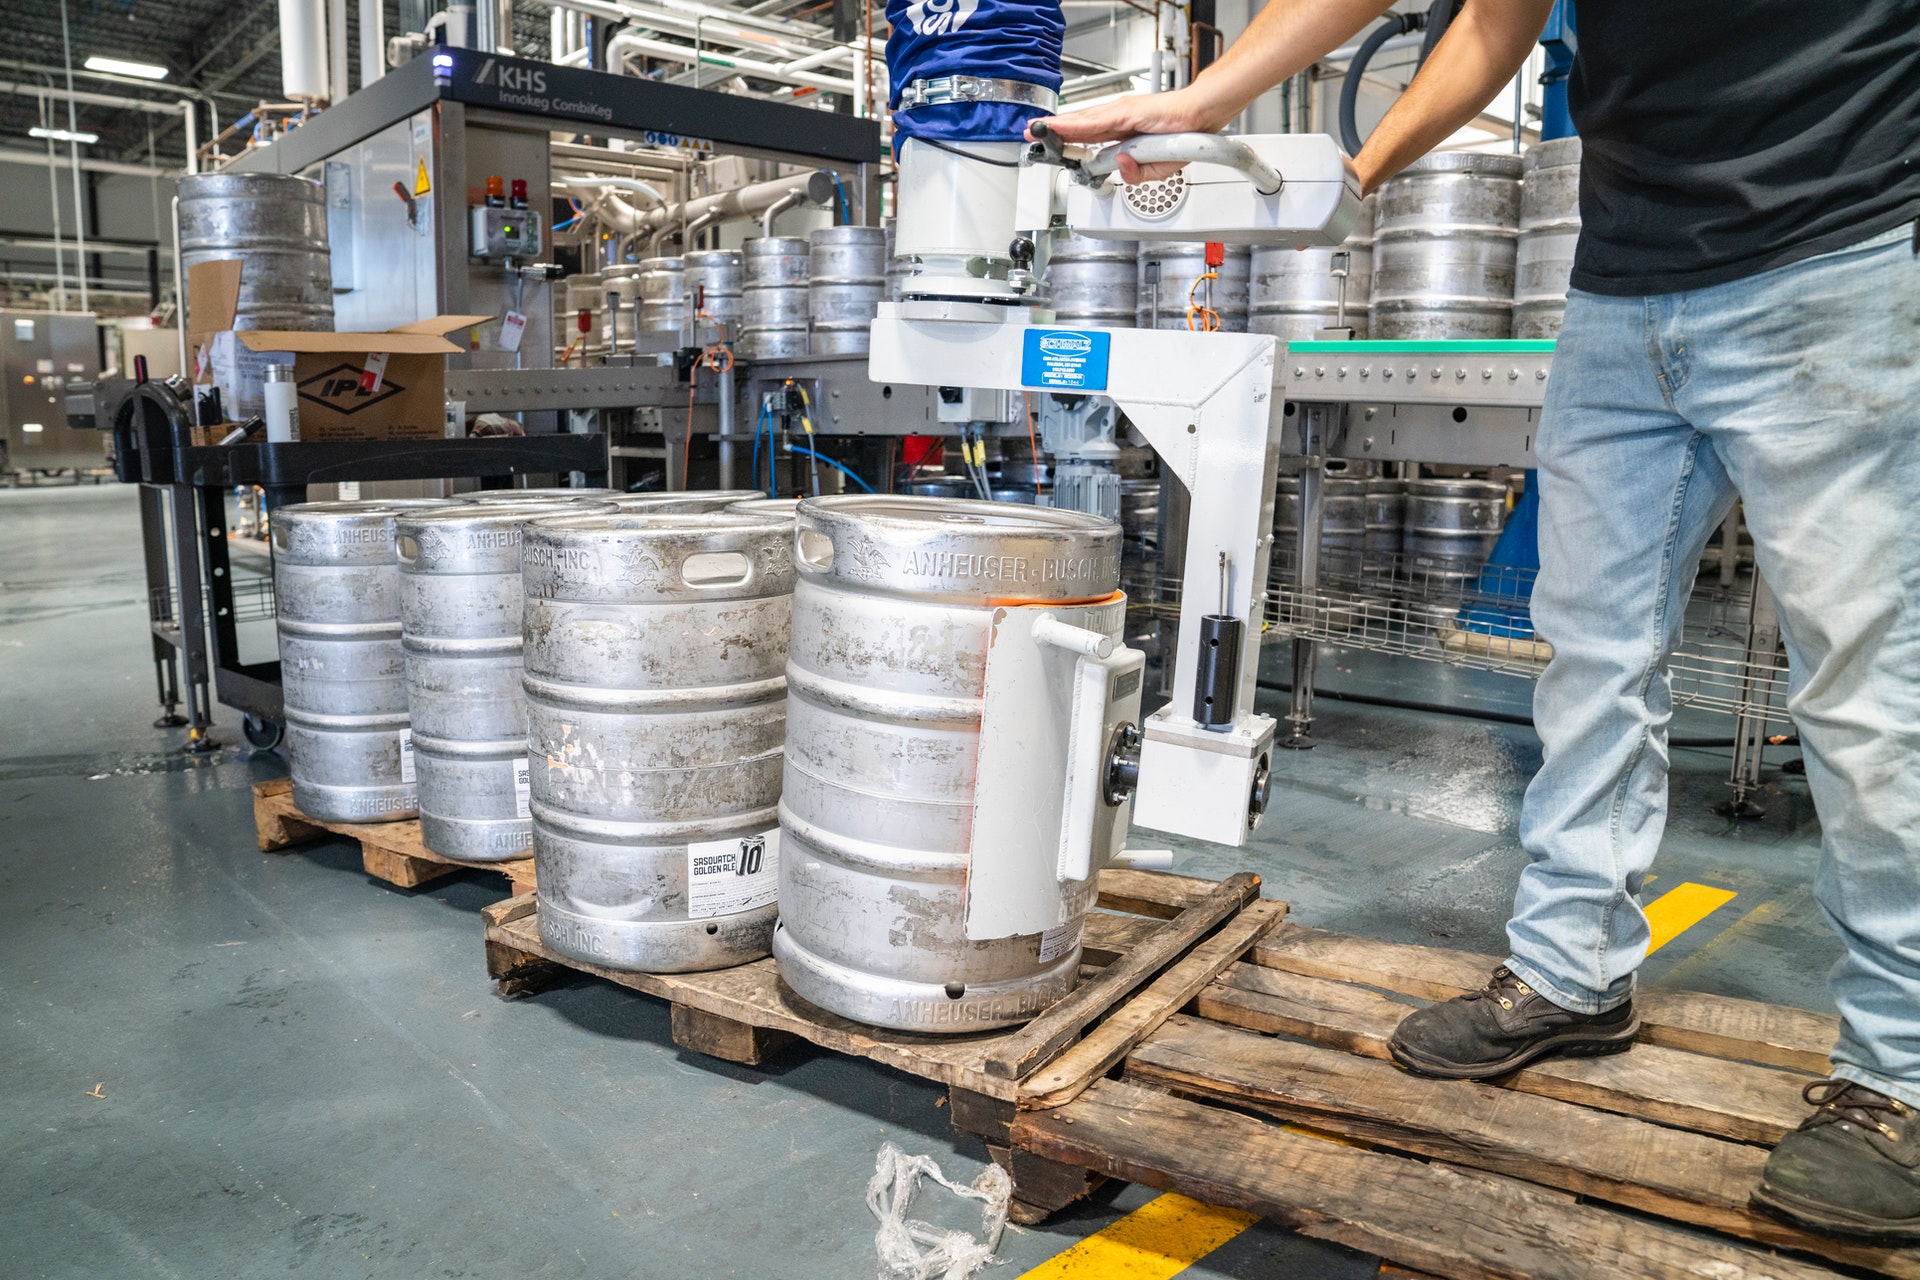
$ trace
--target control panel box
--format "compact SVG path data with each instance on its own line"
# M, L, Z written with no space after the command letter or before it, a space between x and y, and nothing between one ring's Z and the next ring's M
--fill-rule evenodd
M493 260L535 258L543 251L542 216L535 210L476 205L470 211L471 225L471 255L476 258Z

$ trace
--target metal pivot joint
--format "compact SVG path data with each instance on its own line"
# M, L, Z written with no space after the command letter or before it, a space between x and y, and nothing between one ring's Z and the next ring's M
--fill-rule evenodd
M1103 801L1109 807L1116 807L1132 796L1138 785L1140 757L1143 736L1137 724L1129 721L1116 726L1108 742L1103 778Z

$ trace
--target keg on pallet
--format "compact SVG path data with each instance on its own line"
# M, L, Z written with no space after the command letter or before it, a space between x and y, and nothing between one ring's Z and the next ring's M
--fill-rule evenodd
M183 270L216 259L238 259L243 263L237 309L232 329L330 331L334 328L325 190L320 184L295 176L260 173L210 173L186 175L178 183L181 263ZM188 317L190 323L201 324L201 317Z
M742 313L739 355L748 360L805 355L809 353L807 276L810 247L807 239L799 237L761 237L747 240L742 249L743 263Z
M1056 325L1119 328L1134 327L1140 303L1138 245L1130 241L1097 240L1070 232L1055 235L1046 270L1047 289Z
M1486 480L1431 478L1407 481L1403 543L1403 570L1421 594L1457 595L1472 586L1497 541L1506 519L1506 486Z
M402 633L423 843L435 853L479 862L525 857L531 847L526 715L521 686L522 614L520 559L524 524L537 515L582 511L578 500L530 499L525 501L460 504L407 514L397 524Z
M1072 988L1079 963L1079 930L1092 893L1092 880L1063 885L1069 923L1041 934L969 941L964 920L980 723L993 601L1069 601L1112 596L1118 587L1120 530L1116 523L1078 513L968 501L851 495L808 500L797 514L798 579L793 600L779 925L772 944L784 982L819 1007L872 1025L957 1034L1029 1020ZM1118 597L1108 604L1061 604L1052 611L1060 620L1119 638L1126 604Z
M1138 250L1136 327L1169 330L1200 329L1199 319L1188 324L1189 298L1196 306L1207 301L1208 285L1195 286L1207 270L1204 244L1197 242L1146 242L1141 243ZM1249 324L1251 252L1247 245L1225 246L1225 259L1211 285L1211 308L1219 314L1219 332L1246 332Z
M794 538L790 519L723 512L575 516L537 521L528 527L525 552L527 742L534 762L532 807L542 940L565 955L607 967L656 972L703 970L743 963L768 953L783 848L776 810L781 790Z
M742 308L742 255L733 249L690 252L684 256L684 282L687 316L725 327L726 337L738 339ZM701 333L703 343L709 334L704 328Z
M414 817L417 801L401 634L400 586L394 523L401 514L446 505L437 499L303 503L274 510L271 531L279 649L293 799L303 813L326 821L379 822Z
M870 350L872 325L879 302L886 298L887 237L883 228L840 226L814 230L810 237L808 293L811 331L810 350L815 354L864 353Z
M1328 474L1322 480L1322 519L1318 576L1322 584L1352 585L1360 576L1366 537L1368 480L1360 477ZM1275 551L1284 571L1297 563L1301 504L1301 487L1299 475L1281 476L1277 482L1274 523Z
M1273 335L1287 342L1316 340L1320 330L1340 324L1342 283L1334 274L1336 252L1348 255L1344 287L1344 322L1361 339L1369 336L1368 311L1372 289L1374 197L1362 201L1360 223L1339 250L1328 248L1297 250L1285 245L1256 247L1252 252L1248 331Z
M1377 340L1503 339L1511 336L1522 161L1518 156L1454 152L1428 154L1383 186L1377 196L1369 332Z
M1513 337L1525 339L1558 338L1580 228L1579 181L1582 144L1577 135L1540 143L1524 154L1514 301Z
M680 257L661 257L641 260L635 283L635 292L639 307L638 327L643 334L681 334L687 321L685 269Z

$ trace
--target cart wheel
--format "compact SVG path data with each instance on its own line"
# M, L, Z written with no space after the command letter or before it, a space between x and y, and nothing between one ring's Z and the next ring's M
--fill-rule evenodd
M252 714L243 715L242 727L243 734L250 745L259 751L270 751L280 744L284 735L284 725L279 721L266 719Z

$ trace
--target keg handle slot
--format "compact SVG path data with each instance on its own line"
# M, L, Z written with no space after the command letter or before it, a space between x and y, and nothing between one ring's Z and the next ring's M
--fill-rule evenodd
M834 546L831 538L815 529L801 528L796 531L795 555L800 562L810 568L820 571L831 569L834 557Z
M753 577L753 562L747 555L736 551L709 551L691 554L681 562L680 575L684 585L696 589L711 589L744 586Z
M410 535L397 535L395 542L396 554L400 562L404 564L411 564L419 558L419 545L417 540Z

